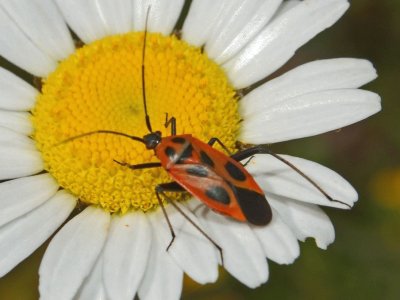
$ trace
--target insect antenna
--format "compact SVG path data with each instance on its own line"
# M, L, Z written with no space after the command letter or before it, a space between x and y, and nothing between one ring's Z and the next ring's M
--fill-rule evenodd
M145 120L147 128L152 134L152 129L149 114L148 116L147 105L146 93L145 72L145 57L146 51L147 35L147 31L149 14L151 9L151 5L149 5L146 15L145 24L142 53L141 70L142 90L142 96L145 115Z
M145 22L144 37L142 52L141 69L142 93L143 102L145 114L145 119L146 125L149 131L153 133L150 121L150 118L147 111L146 93L145 76L145 56L146 48L147 34L148 20L151 6L150 4L147 10ZM95 130L97 131L92 131L81 134L64 140L60 142L55 144L54 146L58 146L72 141L81 138L95 134L112 134L126 137L139 142L146 144L142 138L136 136L132 136L124 133L110 130Z
M92 131L88 132L78 135L68 138L60 142L55 144L54 146L58 146L72 141L78 139L88 136L96 134L112 134L121 136L126 137L133 140L138 141L144 144L146 144L144 140L141 138L136 136L132 136L124 133L110 130L95 130L97 131Z

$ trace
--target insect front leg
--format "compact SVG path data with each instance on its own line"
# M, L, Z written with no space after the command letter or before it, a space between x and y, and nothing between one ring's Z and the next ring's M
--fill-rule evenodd
M167 129L170 124L171 126L171 136L175 136L176 134L176 118L174 117L168 118L168 113L166 113L166 120L164 125Z
M131 169L137 170L139 169L143 169L154 168L161 167L161 163L159 162L152 162L148 163L138 164L131 165L125 162L121 162L114 159L113 161L121 165L121 166L125 166Z
M222 266L224 265L223 254L222 249L208 234L189 217L177 204L177 203L166 195L165 192L185 192L187 191L178 184L179 183L173 182L161 184L156 187L156 195L159 203L162 209L165 218L166 218L171 234L172 238L167 248L167 252L174 241L176 236L171 223L168 217L164 206L160 197L161 194L181 215L192 225L208 240L217 248L220 254L221 262Z
M330 201L340 203L351 208L351 206L341 201L334 199L329 195L313 180L298 168L286 159L275 153L266 146L264 145L259 145L254 147L243 150L231 155L232 158L239 162L244 159L254 156L256 154L268 154L274 157L290 167L301 176L305 179L319 191Z

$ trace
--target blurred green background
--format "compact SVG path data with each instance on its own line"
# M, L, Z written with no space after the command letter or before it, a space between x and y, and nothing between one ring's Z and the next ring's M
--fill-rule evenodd
M301 244L301 255L293 265L283 266L270 262L270 280L262 286L253 290L244 286L222 270L218 283L204 286L199 285L186 278L183 294L183 299L288 299L400 299L400 125L400 101L398 97L400 74L400 1L385 0L381 1L358 0L352 2L350 9L338 23L318 36L299 50L293 59L289 61L285 69L316 59L340 57L355 57L368 59L374 63L379 75L378 79L364 87L381 95L384 111L364 121L333 132L318 136L274 145L273 149L279 153L285 153L316 161L338 172L351 182L359 192L359 201L351 211L326 209L335 226L336 232L336 241L326 251L318 249L312 239ZM0 299L12 300L17 299L37 299L38 271L41 258L47 245L44 245L6 276L0 279ZM0 65L11 68L6 62L1 61Z

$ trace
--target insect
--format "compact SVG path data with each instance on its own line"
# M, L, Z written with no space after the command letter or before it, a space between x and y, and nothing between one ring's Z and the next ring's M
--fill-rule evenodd
M341 202L333 199L312 180L295 166L280 156L274 153L265 146L259 145L228 155L214 148L213 144L217 143L229 153L228 149L224 145L218 138L214 137L206 143L189 134L177 134L176 119L166 114L165 127L171 129L170 135L163 137L160 131L153 131L147 107L146 95L145 62L147 31L147 20L150 8L147 13L143 42L141 70L142 94L145 122L149 133L141 137L133 136L120 132L108 130L99 130L89 132L67 139L63 143L94 134L110 134L119 135L144 144L148 150L153 150L160 162L150 162L132 165L114 159L116 163L134 170L163 167L174 181L155 186L155 194L166 218L172 237L167 249L173 244L175 233L166 213L163 203L162 197L170 203L209 240L220 250L222 262L222 249L196 224L190 218L173 200L169 198L166 192L188 192L216 212L225 215L242 222L247 222L254 225L261 226L267 225L272 219L272 210L266 199L265 194L245 167L240 161L251 158L256 154L268 154L273 156L289 166L303 177L322 193L328 200Z

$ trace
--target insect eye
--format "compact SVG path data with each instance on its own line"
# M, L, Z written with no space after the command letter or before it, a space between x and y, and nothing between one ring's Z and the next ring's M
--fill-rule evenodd
M159 140L153 139L149 141L147 145L148 150L149 149L153 149L159 144Z

